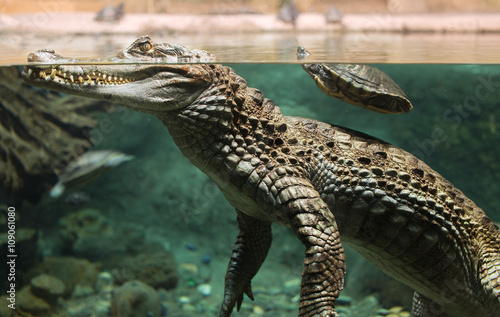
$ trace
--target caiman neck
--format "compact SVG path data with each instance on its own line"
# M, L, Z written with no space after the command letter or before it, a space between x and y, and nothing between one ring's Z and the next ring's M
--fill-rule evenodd
M280 109L270 100L264 97L261 91L248 87L246 81L234 72L232 68L221 65L209 65L213 72L212 83L196 100L189 105L179 110L165 112L156 115L168 129L174 140L185 156L201 169L209 163L210 157L222 152L232 152L245 142L247 144L256 140L265 139L267 135L275 133L276 127L284 127L284 119Z

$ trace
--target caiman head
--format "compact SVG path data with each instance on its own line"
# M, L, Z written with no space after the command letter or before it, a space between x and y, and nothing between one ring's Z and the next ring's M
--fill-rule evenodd
M66 58L56 53L52 50L39 50L28 55L28 62L35 63L24 68L23 77L26 82L39 87L66 93L113 102L137 111L155 114L182 108L190 104L205 90L211 85L213 78L208 65L199 63L213 62L216 58L207 52L200 50L191 50L176 44L156 44L147 36L142 36L126 49L113 58L96 60L82 60Z

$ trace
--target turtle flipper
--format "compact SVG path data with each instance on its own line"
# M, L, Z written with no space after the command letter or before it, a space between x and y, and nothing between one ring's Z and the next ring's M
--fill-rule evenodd
M221 317L230 317L235 305L239 312L243 299L243 294L246 294L251 300L255 300L251 288L251 281L259 269L266 257L272 241L271 223L253 218L237 210L238 217L237 218L240 232L235 243L229 265L226 273L225 284L224 298L219 315Z

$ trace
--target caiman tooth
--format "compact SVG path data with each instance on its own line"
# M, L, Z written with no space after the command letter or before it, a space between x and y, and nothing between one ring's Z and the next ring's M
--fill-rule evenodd
M28 77L31 77L32 73L32 69L30 67L28 70Z
M73 75L70 75L70 80L73 84L74 83L74 79Z
M54 69L56 68L52 69L52 71L50 75L50 78L53 79L55 78L56 74L56 69Z
M46 76L46 75L45 71L40 71L39 76L41 78L45 78Z
M83 83L84 81L83 77L81 76L79 76L78 79L80 83Z

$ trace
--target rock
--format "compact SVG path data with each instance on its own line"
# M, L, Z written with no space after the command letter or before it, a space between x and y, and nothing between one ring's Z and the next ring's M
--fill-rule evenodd
M290 302L294 303L298 303L300 299L300 294L298 294L296 295L290 299Z
M353 316L368 316L372 315L377 311L379 307L379 303L377 299L374 295L369 295L355 305L352 309Z
M395 306L393 307L388 310L388 314L394 314L398 315L402 310L403 312L403 307L401 306Z
M212 256L209 254L205 254L207 255L203 255L201 259L201 262L204 264L210 264L212 260Z
M94 294L94 288L90 286L86 285L82 285L76 284L71 295L72 298L76 298L76 299L80 298L84 298Z
M342 295L336 300L335 304L338 305L348 306L352 304L352 298L348 296L342 296Z
M63 217L59 220L60 233L61 237L67 248L71 249L74 243L87 237L104 236L109 236L113 234L113 229L106 219L99 210L90 208L84 208L69 214Z
M283 285L285 290L287 293L296 294L300 292L301 278L296 278L289 280L285 281Z
M0 298L0 302L4 304L0 305L0 316L3 317L12 317L14 313L14 310L8 307L8 303L9 305L10 303L7 296L1 296Z
M111 305L110 298L108 299L102 299L96 300L93 304L94 315L90 315L92 316L99 317L109 317L111 312ZM96 315L95 311L96 312L98 313Z
M56 299L61 296L65 295L65 285L59 278L46 274L41 274L31 279L30 283L31 285L31 290L33 294L49 303L55 303Z
M16 307L23 311L31 314L37 316L49 316L50 311L51 307L47 302L40 298L34 295L31 290L31 286L25 286L17 293L16 300Z
M111 255L123 255L130 251L134 252L143 249L144 231L141 226L134 224L123 224L119 230L114 230L107 219L97 209L85 208L64 217L59 221L60 233L64 243L65 248L76 256L87 258L93 261L100 261L108 259Z
M161 316L168 316L168 308L162 303L160 304L161 308L160 310Z
M73 300L66 300L64 303L64 310L65 314L59 317L111 317L111 295L108 299L101 296L88 296L85 298Z
M59 222L61 237L67 242L71 244L77 240L88 236L103 235L110 235L113 233L113 229L106 219L99 210L91 208L84 208L69 214L61 218Z
M185 312L195 313L197 310L197 309L194 305L187 303L186 303L182 305L182 311Z
M30 228L16 228L15 237L15 250L18 257L24 259L16 264L16 268L18 274L22 276L22 272L19 270L27 270L39 263L38 257L40 253L39 250L39 235L36 229ZM0 254L7 254L8 233L3 231L0 235ZM6 224L2 229L7 227Z
M212 294L212 286L209 284L201 284L197 286L197 291L204 296L208 296Z
M100 265L94 264L85 259L81 259L70 257L46 257L43 262L28 273L28 277L31 278L44 273L60 279L65 285L65 295L72 292L76 285L80 285L80 287L89 286L92 288L100 271Z
M144 242L144 230L142 226L134 224L122 224L120 229L110 235L89 236L79 240L73 245L73 250L74 254L83 257L96 261L107 261L114 256L120 257L128 253L135 253L143 249L144 249L143 240Z
M264 315L265 312L264 309L259 306L254 306L253 309L253 313L257 315Z
M95 287L94 287L97 294L102 294L107 293L112 291L113 287L113 276L108 272L101 272L97 277L97 279L95 283Z
M381 315L384 316L388 314L389 312L389 310L384 308L381 308L377 310L376 313L377 316Z
M118 283L122 283L132 279L139 280L152 286L155 288L161 288L170 289L175 287L179 279L176 262L172 254L166 251L160 249L154 251L142 253L132 257L127 257L119 261L120 265L113 268L111 272L114 278Z
M26 274L29 270L39 264L39 243L40 241L38 231L31 228L20 228L16 227L15 231L15 251L17 258L15 268L9 268L7 264L4 264L5 269L0 270L6 274L4 279L5 283L0 284L0 294L4 294L8 290L7 275L9 273L16 274L16 285L25 285L29 283L29 279ZM8 254L8 247L9 235L7 231L0 233L0 254L4 255ZM7 207L5 207L5 221L8 221ZM7 223L3 226L0 226L0 232L7 228ZM17 226L22 222L17 222L19 212L18 214L16 211L16 226ZM0 214L3 214L4 210L0 204Z
M159 297L156 291L150 286L138 280L133 280L127 282L113 292L111 303L113 317L117 317L160 316L161 307Z
M351 310L347 307L342 306L337 308L336 309L337 313L338 311L339 317L349 317L364 316L362 315L354 315ZM366 315L369 316L373 316L371 315Z
M118 235L107 235L105 236L99 235L95 236L91 236L80 239L75 242L72 246L72 253L76 256L86 258L92 261L98 261L106 258L113 255L118 254L123 254L127 253L127 247L124 239Z
M180 271L182 275L197 275L199 270L196 264L192 263L181 263L179 266L179 271Z

